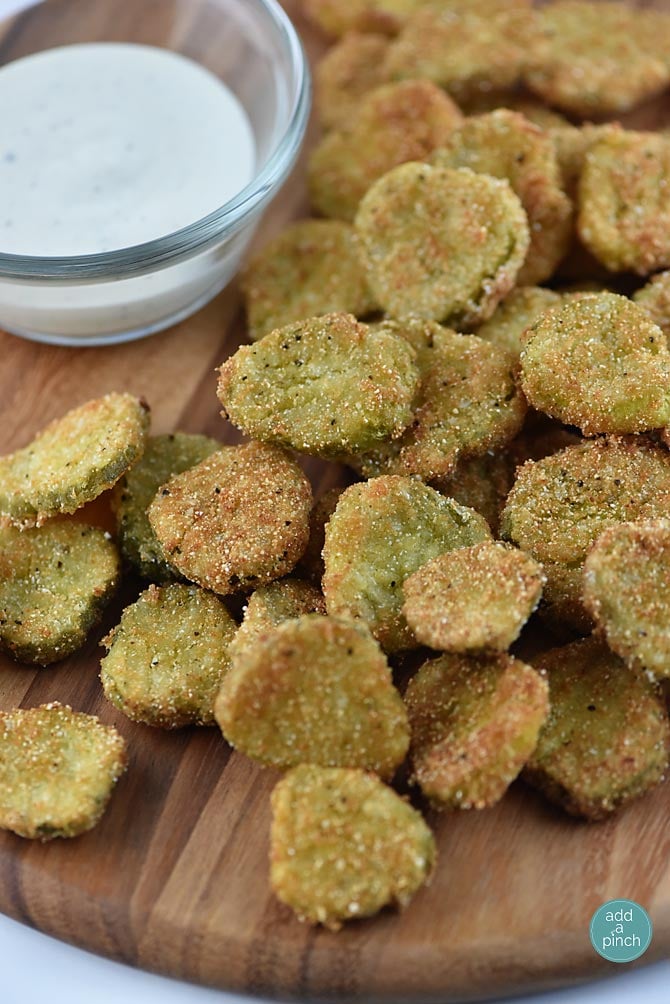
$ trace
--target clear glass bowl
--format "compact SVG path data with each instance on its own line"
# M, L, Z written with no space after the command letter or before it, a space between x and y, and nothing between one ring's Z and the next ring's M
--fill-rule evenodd
M214 296L233 277L265 207L276 194L297 159L309 116L311 89L307 59L290 21L276 0L48 0L23 10L8 28L0 47L0 64L58 45L99 41L131 42L162 47L188 56L222 79L240 100L250 120L257 148L256 176L237 196L184 228L145 243L105 253L64 257L39 257L0 253L0 327L28 338L64 345L98 345L129 340L151 334L188 316Z

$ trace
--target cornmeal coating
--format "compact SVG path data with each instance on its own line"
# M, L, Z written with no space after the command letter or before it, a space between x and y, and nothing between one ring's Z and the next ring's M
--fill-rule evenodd
M435 479L431 485L442 494L453 499L461 505L474 509L485 518L494 536L498 536L500 517L507 496L514 482L516 465L513 457L506 450L496 452L490 451L479 457L469 457L460 461L450 476Z
M357 113L362 99L370 91L384 84L386 79L383 63L388 46L388 37L381 34L350 31L340 41L331 47L317 64L314 70L315 100L320 122L324 129L346 128Z
M103 610L117 588L120 576L120 562L116 547L102 530L76 522L55 521L38 528L21 531L11 528L0 529L0 648L19 661L43 666L64 659L83 645L89 632L99 620Z
M394 475L387 475L350 487L344 491L326 527L323 555L325 566L323 589L329 615L358 618L365 622L385 650L391 652L414 647L418 644L402 613L404 581L430 559L450 550L471 545L490 538L490 530L484 518L474 511L462 506L419 481Z
M579 185L578 231L583 244L611 272L630 271L645 275L670 265L670 138L657 133L644 133L611 128L603 132L587 153Z
M662 778L667 767L670 744L670 725L661 692L646 676L630 669L598 639L588 638L537 656L535 667L548 675L550 715L541 732L536 749L524 772L524 778L570 813L592 820L602 819L621 806L655 786Z
M92 829L102 817L117 781L127 767L126 743L116 729L102 724L96 717L78 712L54 702L33 708L0 712L0 828L10 830L22 837L44 841L59 837L73 837Z
M186 472L172 477L161 489L148 510L149 521L171 565L193 582L222 595L259 586L289 573L301 556L307 543L312 495L308 480L295 462L279 447L252 442L241 446L225 447Z
M583 635L590 633L596 624L584 603L583 584L583 563L580 561L572 564L559 562L543 562L543 568L546 579L539 614L540 618L553 630L557 633L559 639L563 638L567 631L570 639L577 633Z
M387 905L406 906L418 889L428 881L435 865L436 849L432 833L419 813L406 801L372 775L361 770L300 766L290 771L276 786L272 795L271 866L271 885L278 898L285 903L304 921L338 930L343 921L372 915Z
M578 185L584 166L587 154L596 141L609 132L614 127L610 124L595 124L588 122L576 126L566 122L564 126L558 126L550 129L549 133L554 143L561 174L563 187L571 198L576 198Z
M435 323L408 319L401 322L383 321L379 328L405 336L416 349L420 383L414 402L414 417L412 423L398 439L384 443L376 449L349 462L367 477L386 473L413 475L429 480L450 474L461 457L478 456L508 443L521 428L526 412L526 402L516 385L513 362L505 351L473 335L460 335Z
M194 466L221 448L221 442L202 435L175 433L148 438L143 457L115 486L112 497L112 506L116 516L118 540L122 555L131 568L144 578L158 582L168 581L176 576L168 562L148 520L147 509L161 486L174 474L180 473Z
M310 156L308 167L308 184L312 205L322 215L351 221L355 217L359 204L372 184L396 166L413 161L424 161L436 149L443 145L451 132L462 120L461 112L451 99L436 85L427 80L409 80L380 86L362 99L355 114L341 130L330 132L322 139Z
M507 180L520 200L527 215L530 231L530 242L526 258L518 277L519 284L535 284L550 278L568 251L573 232L572 219L572 203L561 188L561 176L554 143L550 136L519 113L508 109L500 109L467 119L451 133L443 146L432 155L431 163L448 168L468 168L476 172Z
M519 286L510 293L496 309L492 316L476 330L477 336L486 340L508 352L518 361L524 344L523 334L548 311L562 304L563 300L560 294L552 290L536 286Z
M538 99L523 91L516 90L479 91L459 104L467 116L482 115L502 108L520 113L527 119L546 132L556 129L568 127L574 128L567 118Z
M663 90L670 81L670 71L663 59L648 46L650 23L628 3L608 2L589 3L582 0L557 0L538 11L543 34L543 41L537 59L525 74L525 83L535 93L552 105L577 116L613 116L626 112L645 99Z
M389 779L405 757L410 742L407 718L402 699L393 685L390 667L381 649L363 625L316 614L307 614L282 622L259 633L251 643L235 651L230 670L224 680L215 704L215 716L228 743L248 756L271 767L286 768L309 762L321 766L362 767Z
M547 681L529 665L506 655L476 658L462 655L445 654L424 664L410 682L405 697L412 733L411 756L414 778L425 794L437 808L464 809L483 809L497 803L531 756L549 709Z
M78 407L45 427L28 446L0 458L0 525L12 525L22 528L40 526L49 518L59 513L72 513L110 488L140 457L144 449L149 423L149 410L146 404L129 394L113 393Z
M195 586L173 583L160 587L152 584L137 600L123 611L121 621L103 641L108 654L102 659L100 676L106 697L124 714L134 721L163 728L214 724L214 701L230 662L228 650L238 628L219 598Z
M534 59L541 37L537 15L526 2L491 2L450 3L426 5L411 16L389 48L386 60L386 71L391 79L426 78L443 87L460 102L466 102L480 93L513 88L519 81L525 69Z
M343 4L342 0L302 0L303 9L310 19L329 35L339 37L352 30L367 32L382 32L388 35L394 35L412 12L427 0L347 0Z
M223 414L250 436L307 453L327 457L368 450L387 438L397 438L412 420L412 404L419 380L414 351L405 339L380 327L362 325L350 314L330 314L320 318L313 318L276 330L254 345L242 347L221 366L217 393L224 408Z
M471 328L489 318L497 305L514 285L530 244L528 222L524 209L508 182L464 169L455 170L410 162L392 170L372 186L359 207L355 224L362 241L369 282L377 300L391 317L413 316L447 323L456 328Z
M338 500L344 489L340 485L327 490L315 500L310 515L310 530L309 541L298 566L298 571L310 581L320 585L324 571L322 553L325 541L325 527L336 508Z
M670 334L670 271L663 271L652 277L650 281L633 295L633 300L648 313L652 320L663 332L667 338Z
M604 292L572 298L561 307L543 315L527 332L521 358L521 383L529 404L567 424L579 427L584 435L633 433L660 428L670 424L670 354L664 334L643 309L625 296Z
M502 535L533 555L540 562L582 563L590 546L605 529L618 523L642 519L663 518L670 508L670 453L642 437L619 438L613 437L592 440L567 448L536 462L530 461L520 467L502 517Z
M249 598L244 608L243 620L230 647L230 653L234 655L251 646L258 637L287 620L311 613L326 614L325 603L322 592L309 582L296 578L287 578L272 582L254 591Z
M670 678L670 523L667 519L645 522L621 524L610 528L600 535L587 556L584 568L584 599L587 607L604 633L608 646L631 666L647 670L658 678Z
M358 238L350 224L340 220L320 220L306 219L290 225L264 247L245 268L241 280L241 286L245 299L250 338L255 341L274 330L305 318L340 311L364 317L375 309L362 266Z
M403 612L411 629L421 643L440 651L460 653L504 652L512 645L539 603L545 579L541 566L524 552L504 543L485 541L470 547L462 548L440 555L423 565L405 581Z

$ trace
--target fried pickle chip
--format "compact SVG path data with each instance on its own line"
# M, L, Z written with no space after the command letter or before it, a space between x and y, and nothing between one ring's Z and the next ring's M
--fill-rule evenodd
M452 549L468 546L490 538L490 531L484 518L416 480L388 474L365 483L353 485L344 491L326 528L323 556L325 565L323 587L328 613L333 616L348 616L363 620L386 651L391 652L418 646L402 612L404 581L430 559Z
M316 104L321 124L325 129L346 129L357 113L362 99L367 93L386 82L383 63L389 41L386 35L353 31L348 33L326 53L314 69Z
M561 307L543 315L527 332L521 358L521 383L529 403L539 410L578 428L586 435L631 433L660 428L670 424L670 355L664 334L640 306L617 294L604 292L572 298Z
M404 336L416 347L420 384L415 398L413 422L398 439L386 442L374 450L350 461L355 468L369 477L385 473L413 475L429 480L452 473L460 457L481 455L510 441L521 428L526 412L526 402L516 385L512 362L507 353L475 336L458 334L435 323L408 319L401 322L383 322L378 328Z
M576 196L578 183L583 170L587 154L595 142L612 128L611 124L599 125L588 122L582 123L579 127L566 122L563 126L551 128L549 132L556 149L556 153L561 173L563 188L572 197Z
M0 530L0 648L22 663L46 665L65 658L83 645L90 630L98 621L102 611L116 589L120 575L120 561L115 546L102 530L76 522L55 521L38 528L21 531L11 528Z
M649 22L645 22L641 12L624 3L612 2L589 3L582 0L557 0L538 11L544 38L536 58L524 77L527 86L550 104L577 116L613 116L629 110L646 98L662 91L670 80L670 70L660 56L648 50Z
M220 369L218 395L227 417L239 428L256 439L286 446L302 452L326 457L367 450L388 438L397 438L412 420L412 404L419 380L414 351L403 338L380 327L369 327L358 323L351 314L331 314L321 318L311 318L272 332L253 346L242 346Z
M546 132L556 129L568 127L574 128L567 118L538 99L517 90L481 91L474 94L463 101L459 102L461 108L467 116L481 115L501 109L506 109L519 113L531 122Z
M229 673L224 679L215 706L216 718L227 741L235 748L266 765L285 768L308 762L324 766L362 767L389 779L406 755L410 740L404 704L392 681L391 671L380 647L363 625L316 614L309 614L287 620L261 633L247 646L236 650Z
M597 439L569 447L537 462L529 461L520 468L502 517L502 535L528 552L541 562L559 562L576 565L582 563L590 546L605 529L618 523L632 520L662 518L670 509L670 454L641 437L614 438Z
M584 599L587 607L604 633L608 646L630 665L648 670L658 678L670 678L670 523L667 519L647 522L621 524L610 528L599 536L588 555L584 568Z
M535 286L520 286L512 291L498 307L490 318L476 330L477 335L511 354L515 359L519 358L523 345L522 334L549 310L561 305L563 301L561 295L552 290Z
M592 820L602 819L622 805L653 787L661 780L667 767L670 744L670 727L663 699L656 685L644 676L630 669L597 639L588 638L537 656L536 667L548 675L551 713L540 733L538 744L524 772L525 779L570 813Z
M657 133L643 133L611 128L603 132L587 153L579 185L578 231L584 245L610 272L632 271L642 275L670 266L670 203L666 195L670 184L670 138Z
M186 472L172 477L161 489L148 510L149 521L170 563L185 577L204 587L222 595L259 586L289 573L301 556L307 543L312 495L308 480L295 462L279 447L253 442L241 446L225 447Z
M381 86L362 99L356 113L345 128L327 134L311 154L308 167L308 183L312 205L324 216L353 220L361 200L373 183L395 167L407 162L426 160L431 152L444 144L453 128L463 120L460 110L444 92L427 80L412 80Z
M539 731L548 714L548 686L542 676L525 663L506 655L477 658L447 654L426 663L410 682L405 697L412 733L410 756L415 780L437 808L480 809L495 805L518 775L535 748Z
M664 271L654 276L647 284L636 292L633 297L634 301L648 313L653 321L663 332L666 337L670 336L670 271Z
M544 583L542 567L527 554L503 543L485 541L466 548L462 548L442 554L422 566L405 580L403 612L409 625L420 642L436 650L459 653L504 652L511 646L539 603Z
M372 775L361 770L300 766L290 771L277 785L272 793L271 884L275 894L295 912L301 920L337 930L345 920L372 915L389 904L404 907L423 884L427 882L434 867L436 850L432 834L419 813L406 801Z
M92 829L103 815L115 784L127 767L126 744L115 728L102 725L96 717L74 711L68 706L52 703L33 708L0 712L0 828L9 830L23 837L46 841L56 837L73 837Z
M491 2L470 2L425 5L410 17L388 50L385 68L390 79L425 78L443 87L460 102L466 102L478 93L515 87L540 41L539 24L535 13L527 2Z
M111 487L140 457L144 449L149 420L148 406L129 394L113 393L83 405L52 422L27 446L0 459L0 523L24 528L41 525L49 518L59 513L72 513Z
M242 288L245 298L250 338L255 341L277 328L314 316L341 311L364 317L376 308L368 288L360 257L358 238L351 225L339 220L316 220L308 219L292 224L271 241L247 266L242 277Z
M328 490L316 499L310 514L310 531L308 544L298 565L299 571L311 581L320 584L324 571L322 553L325 541L325 527L336 508L338 500L344 489L338 486Z
M192 724L199 725L214 725L214 701L229 665L228 648L236 633L237 626L219 599L196 586L174 583L159 587L152 584L137 600L123 611L121 621L103 641L108 654L102 659L100 676L106 697L124 714L134 721L163 728L177 728Z
M287 620L311 613L326 614L325 603L322 593L313 584L297 578L285 578L261 587L252 593L244 609L243 621L230 646L230 654L234 655L251 646L258 637Z
M123 556L132 569L144 578L158 582L168 581L176 576L168 562L148 520L147 509L159 489L172 475L180 473L194 466L221 448L221 443L206 436L182 433L175 433L148 438L143 458L116 484L112 497L112 505L116 516L119 545Z
M506 109L498 109L489 113L469 118L453 130L443 146L432 155L431 163L444 168L468 168L476 172L507 180L520 201L527 215L530 231L530 243L525 261L517 279L522 284L538 283L551 277L568 250L572 236L572 204L561 188L561 176L554 143L549 136L519 113Z
M391 317L414 316L467 328L485 321L513 286L529 246L528 220L520 202L507 182L463 169L454 170L409 162L391 171L373 185L359 207L355 224L362 241L370 285L377 300Z
M460 461L451 475L433 480L432 486L442 494L453 499L461 505L474 509L485 518L494 536L498 535L501 514L507 496L514 482L515 470L515 461L505 450L497 452L489 452L479 457L469 457Z
M339 37L352 30L367 32L382 32L388 35L395 35L411 12L427 0L347 0L343 4L342 0L302 0L303 8L310 19L329 35Z

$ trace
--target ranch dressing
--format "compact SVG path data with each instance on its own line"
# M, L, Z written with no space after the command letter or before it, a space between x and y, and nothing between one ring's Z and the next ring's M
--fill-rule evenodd
M250 122L238 98L216 76L185 57L163 49L117 42L62 46L23 58L0 68L0 252L36 256L65 256L114 251L164 236L191 224L217 209L253 180L257 152Z

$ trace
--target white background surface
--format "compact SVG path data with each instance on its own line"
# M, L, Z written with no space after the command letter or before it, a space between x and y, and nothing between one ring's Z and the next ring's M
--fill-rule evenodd
M0 1004L138 1004L245 1004L249 999L166 979L126 967L73 948L16 923L0 915ZM524 998L528 1004L670 1004L670 962L663 962L635 971L615 971L612 978L585 986ZM0 18L26 5L25 0L0 0Z

